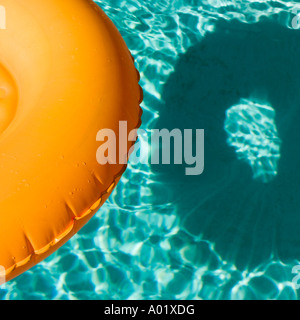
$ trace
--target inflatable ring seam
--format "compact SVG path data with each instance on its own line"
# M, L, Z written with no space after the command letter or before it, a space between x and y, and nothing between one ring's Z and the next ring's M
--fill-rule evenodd
M73 217L71 225L64 231L54 239L47 244L47 245L40 249L34 250L29 238L25 235L27 241L31 248L33 252L28 256L24 259L16 263L10 267L5 270L5 275L6 277L18 268L23 266L30 262L33 257L46 253L52 247L64 239L73 229L75 225L76 221L79 221L93 213L98 209L102 201L103 196L111 191L116 185L118 180L123 174L126 171L127 165L126 163L122 168L119 173L114 176L112 183L110 183L108 188L102 192L99 199L85 212L80 216L76 216L73 212ZM139 121L135 128L140 128L142 123L141 119L143 112L142 108L140 107ZM141 104L143 100L143 90L139 84L140 91L140 95L139 104ZM137 69L138 80L141 78ZM71 211L72 212L71 208L66 204ZM136 145L135 141L132 145Z

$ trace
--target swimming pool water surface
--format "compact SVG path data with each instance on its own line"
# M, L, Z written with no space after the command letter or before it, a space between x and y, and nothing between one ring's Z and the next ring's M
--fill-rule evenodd
M131 164L113 194L96 215L76 236L49 258L21 276L0 288L0 299L298 299L299 295L294 282L293 266L300 264L300 176L298 168L300 157L298 124L300 119L300 32L296 15L300 4L290 1L163 0L159 1L137 0L104 0L97 2L119 29L134 57L136 66L141 75L140 84L144 91L142 128L148 131L154 128L205 129L205 172L199 176L185 176L184 166Z

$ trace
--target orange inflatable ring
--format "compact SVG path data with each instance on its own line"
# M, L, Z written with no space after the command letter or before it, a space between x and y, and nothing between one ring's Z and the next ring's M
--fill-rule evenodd
M51 254L73 236L92 216L105 201L119 180L126 168L124 164L99 165L95 156L100 143L95 140L99 130L106 128L114 130L118 139L119 121L127 121L128 132L140 126L141 115L140 106L142 95L138 83L139 79L131 56L121 36L113 24L98 6L90 0L1 0L1 13L5 12L6 29L0 29L0 214L0 265L4 267L6 280L10 280L33 266ZM125 157L132 145L126 146Z

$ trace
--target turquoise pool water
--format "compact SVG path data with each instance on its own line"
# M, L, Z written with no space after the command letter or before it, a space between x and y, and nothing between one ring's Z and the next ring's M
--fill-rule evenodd
M143 104L143 130L155 128L205 129L205 172L200 176L184 176L184 166L158 166L132 163L109 200L89 223L75 237L48 259L0 289L0 299L297 299L299 295L292 271L293 267L300 264L300 176L298 166L300 158L298 121L300 117L300 33L296 16L298 3L286 1L164 0L157 1L138 0L104 0L98 2L119 29L135 58L145 96Z

